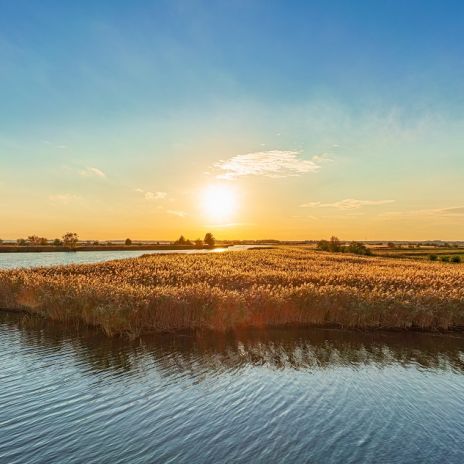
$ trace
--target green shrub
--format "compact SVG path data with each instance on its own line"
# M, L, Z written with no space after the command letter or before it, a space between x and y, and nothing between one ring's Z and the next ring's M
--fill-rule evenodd
M442 262L448 262L450 261L450 257L448 256L441 256L440 259Z
M368 256L372 255L372 253L370 249L366 247L366 245L362 243L353 241L350 244L347 248L348 252L360 255L364 255Z
M456 255L452 257L451 260L452 263L461 263L461 256L457 255Z
M436 261L438 260L438 256L436 254L433 254L429 255L429 260L432 261Z

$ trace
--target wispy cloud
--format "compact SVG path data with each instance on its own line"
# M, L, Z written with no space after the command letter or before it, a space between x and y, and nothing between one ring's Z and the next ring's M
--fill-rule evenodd
M77 195L67 193L64 193L60 194L55 194L49 195L48 199L52 202L58 204L63 204L65 205L70 203L76 200L79 200L81 197Z
M151 192L147 191L149 192L145 192L144 197L147 200L158 200L166 198L167 194L166 192Z
M331 203L313 202L304 203L300 205L300 207L311 208L334 208L343 210L347 210L358 209L365 206L372 206L388 204L392 203L396 200L362 200L349 198Z
M106 178L106 174L101 170L95 167L86 167L86 168L79 171L79 174L84 177L93 177Z
M189 214L184 211L176 210L167 210L166 213L180 217L185 217Z
M266 151L237 155L227 160L221 160L213 165L214 168L222 171L216 178L231 180L243 176L262 176L274 178L279 178L297 176L310 172L317 172L320 168L321 161L328 161L329 157L318 155L310 160L302 159L300 151L278 150L272 150Z
M158 191L154 192L148 191L143 190L143 189L138 188L134 190L139 193L143 194L144 198L149 201L156 200L161 200L166 198L168 194L166 193L168 192Z

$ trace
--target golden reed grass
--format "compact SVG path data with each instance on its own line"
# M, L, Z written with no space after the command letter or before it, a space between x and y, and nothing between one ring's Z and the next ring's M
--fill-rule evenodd
M464 266L435 263L319 253L303 248L274 249L200 255L154 255L90 265L75 265L24 270L0 271L0 307L25 310L63 321L80 321L100 327L109 335L124 333L135 335L146 332L205 328L219 330L253 326L302 325L334 325L342 327L443 330L464 328Z

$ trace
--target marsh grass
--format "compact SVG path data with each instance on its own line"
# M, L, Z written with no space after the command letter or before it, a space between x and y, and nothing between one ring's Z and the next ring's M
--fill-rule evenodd
M87 265L75 265L0 272L0 307L24 310L71 324L83 323L100 327L107 335L124 334L135 336L145 332L201 329L226 330L235 328L292 325L310 325L367 328L444 330L464 328L464 267L424 261L408 261L319 253L303 248L274 249L203 255L150 255L138 258Z

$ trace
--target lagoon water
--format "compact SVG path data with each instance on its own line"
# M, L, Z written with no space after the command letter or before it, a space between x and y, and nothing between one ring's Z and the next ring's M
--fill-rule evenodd
M34 267L58 265L94 263L118 259L132 258L148 254L188 254L209 253L228 252L245 250L252 247L260 247L252 245L236 245L226 248L217 248L210 250L206 249L202 250L142 250L133 251L129 250L109 251L88 251L66 252L28 252L0 253L0 269L8 269L20 267Z
M166 335L148 336L135 341L104 337L95 329L66 329L60 324L3 313L0 318L0 463L7 463L255 463L463 463L464 458L464 339L460 336L444 336L413 333L367 333L333 330L266 330L229 334Z

